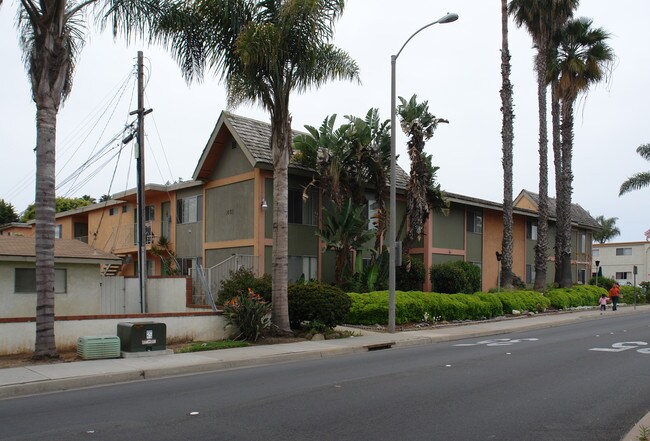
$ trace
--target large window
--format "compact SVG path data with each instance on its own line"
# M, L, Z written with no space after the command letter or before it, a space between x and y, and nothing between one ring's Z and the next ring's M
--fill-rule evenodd
M317 258L309 256L288 256L288 281L295 282L301 279L308 281L317 278Z
M577 277L578 275L577 280L578 284L586 284L586 270L584 269L579 269L578 272Z
M177 200L177 223L181 224L198 222L202 221L202 208L203 196L199 195Z
M483 224L482 213L477 211L468 210L467 215L467 231L469 232L481 234L483 231Z
M526 224L526 238L532 240L537 240L537 223L529 220Z
M578 232L577 243L578 253L585 254L586 252L586 233L584 232Z
M632 255L632 248L616 248L616 256L628 256Z
M592 249L592 257L596 258L599 257L599 249Z
M628 272L616 272L615 278L618 280L626 280L630 277L627 276L632 273Z
M303 200L303 190L299 189L290 188L288 194L288 223L316 226L318 225L318 219L317 215L318 205L317 192L313 189L307 190L307 198Z
M55 227L55 239L61 239L62 237L62 226L61 224L57 224Z
M14 293L36 293L36 279L35 268L15 268L15 286ZM67 293L67 269L55 269L55 293Z
M534 283L535 277L535 269L533 265L527 264L526 267L526 284L530 284Z
M147 205L145 208L145 221L151 221L155 220L155 206L153 205Z

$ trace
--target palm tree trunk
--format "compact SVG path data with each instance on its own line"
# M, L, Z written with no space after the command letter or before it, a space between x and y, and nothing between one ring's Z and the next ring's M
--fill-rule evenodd
M37 302L36 315L36 334L34 358L58 358L54 331L55 313L54 309L55 303L54 238L55 223L55 151L57 108L46 96L38 95L34 98L40 100L37 104L37 154L36 205L35 203L36 219L35 245Z
M562 273L560 283L560 287L565 288L572 288L571 253L572 244L571 237L571 214L572 172L573 123L573 100L563 100L562 105L562 121L561 125L562 135L562 168L563 196L560 208L563 214L564 223L562 231L558 233L562 235Z
M537 243L535 246L535 276L534 289L538 291L545 289L546 285L547 261L548 233L548 150L546 110L546 60L545 56L546 52L545 48L539 48L536 63L537 70L538 92L539 134L539 156L540 160L539 169L539 193Z
M564 229L566 220L561 205L564 198L564 183L562 177L563 164L562 145L560 123L560 100L557 80L552 81L552 107L551 111L552 117L552 125L553 145L556 192L556 226L555 245L554 249L555 253L555 270L554 281L559 286L561 282L563 256L562 251L564 247L564 237L561 233Z
M502 18L502 39L501 62L502 88L500 92L502 104L502 145L503 157L502 161L504 176L503 213L503 229L501 271L501 286L507 289L513 288L513 165L513 125L514 115L513 110L512 85L510 81L510 57L508 44L507 9L507 0L501 0Z
M273 153L274 168L273 173L273 195L274 199L273 212L272 285L272 322L276 330L282 333L290 333L287 295L288 291L288 177L289 155L291 143L291 119L287 108L277 105L272 114L272 128L271 145Z

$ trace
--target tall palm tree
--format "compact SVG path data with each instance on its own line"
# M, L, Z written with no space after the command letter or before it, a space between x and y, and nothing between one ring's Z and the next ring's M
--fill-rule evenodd
M603 244L615 237L620 235L620 229L616 225L617 217L605 218L602 214L595 219L600 226L599 230L594 231L593 236L594 240L602 244Z
M332 79L358 79L358 67L348 54L331 44L334 23L343 12L345 0L208 0L180 1L171 4L164 12L158 24L156 37L166 44L178 62L187 80L202 79L206 67L225 80L229 105L234 106L243 102L259 103L269 112L271 121L271 136L270 147L273 153L273 194L272 303L272 322L279 332L290 332L287 297L288 241L288 171L292 139L290 105L291 92L302 92L311 87L317 87Z
M540 159L539 174L538 231L535 249L535 276L534 289L541 290L545 288L546 284L548 236L548 146L546 113L547 109L547 62L549 50L555 30L571 17L579 2L578 0L511 0L507 9L518 27L525 26L532 38L537 51L535 59L535 68L537 76L538 96L539 140L539 155Z
M446 205L440 189L440 185L435 182L435 172L439 169L432 166L431 156L424 152L425 142L431 139L439 123L449 123L445 119L437 118L430 113L427 101L417 103L417 96L413 95L407 102L403 97L399 97L400 104L397 109L400 119L400 124L403 131L408 137L407 148L411 166L407 191L407 201L406 215L409 223L406 239L405 248L407 255L410 244L420 239L423 233L424 224L428 218L431 211L440 212Z
M127 36L146 28L147 20L154 16L155 6L144 0L20 0L19 7L18 29L23 52L23 59L31 82L32 98L36 106L36 188L35 192L36 210L35 254L36 260L36 285L37 293L35 358L57 358L54 329L54 237L56 204L55 199L55 150L57 117L60 106L70 94L77 57L84 44L87 10L92 7L101 25L110 22L114 35L121 33Z
M620 196L634 190L636 190L650 186L650 171L646 172L640 172L635 174L624 181L620 188L619 192L619 196ZM650 144L646 144L638 147L636 151L641 157L649 161L650 161Z
M609 37L608 33L601 28L593 28L591 19L579 18L570 21L556 34L557 44L551 58L552 62L550 69L552 77L557 78L558 95L561 103L561 169L562 191L561 197L557 201L557 211L564 221L558 227L557 235L561 237L561 268L560 287L572 287L571 260L571 201L573 174L572 170L574 111L574 103L579 95L588 91L589 87L603 80L606 76L614 59L614 52L606 42Z
M508 39L508 23L507 0L501 0L502 20L502 37L501 60L502 87L500 92L502 117L502 159L504 188L503 199L503 228L501 270L501 285L506 289L513 288L513 244L514 240L513 231L513 142L514 138L513 123L514 118L513 103L513 88L510 79L511 66Z

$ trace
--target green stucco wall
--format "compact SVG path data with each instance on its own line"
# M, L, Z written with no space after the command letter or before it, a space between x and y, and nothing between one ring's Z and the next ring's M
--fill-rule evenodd
M254 196L253 180L249 180L206 190L205 204L206 218L206 242L213 242L253 238L254 218L252 211Z
M449 210L449 214L445 216L441 214L433 214L433 223L432 246L435 248L460 249L464 249L465 229L465 210L464 206L458 204L452 203Z
M237 175L251 171L253 168L248 159L231 137L226 144L213 172L210 177L211 180L221 179Z

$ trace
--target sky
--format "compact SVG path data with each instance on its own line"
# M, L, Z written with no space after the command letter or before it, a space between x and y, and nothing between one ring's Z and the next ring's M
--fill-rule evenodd
M439 168L437 176L443 190L496 202L503 201L501 153L500 70L501 21L500 0L349 0L335 30L335 44L350 54L359 64L361 83L333 82L291 97L292 129L304 130L305 124L318 127L327 116L337 114L337 125L344 122L344 115L364 116L370 108L378 108L382 119L390 119L390 58L416 30L452 11L460 16L456 22L431 26L410 40L397 60L396 81L397 95L429 102L430 112L451 122L440 126L425 148ZM227 110L225 87L212 72L200 83L187 84L174 60L164 49L137 42L128 45L106 33L91 29L77 64L72 92L58 114L57 151L57 183L61 183L102 147L110 145L115 154L122 143L108 141L133 119L128 113L136 108L134 81L120 93L117 88L131 75L138 49L144 51L146 75L146 107L154 110L146 118L146 182L157 183L189 180L222 110L268 122L270 118L261 107L246 105ZM595 216L615 217L622 234L613 241L643 241L650 226L650 212L646 210L650 187L618 197L619 185L632 174L650 169L650 165L635 152L637 147L650 141L647 105L650 101L649 0L624 0L613 6L610 0L583 0L575 16L588 17L611 34L610 44L618 57L608 82L594 86L576 105L573 169L573 200ZM15 27L17 0L5 0L0 8L0 59L3 65L0 80L0 197L21 212L34 200L35 153L35 111ZM538 125L536 79L533 69L534 52L529 34L509 20L509 36L514 94L514 197L522 188L538 193ZM115 193L136 186L132 143L125 146L119 160L107 161L110 155L88 167L82 176L56 191L58 195L70 197ZM398 165L409 170L405 135L397 134ZM555 195L552 150L549 144L549 195ZM111 99L116 95L123 97L116 105Z

